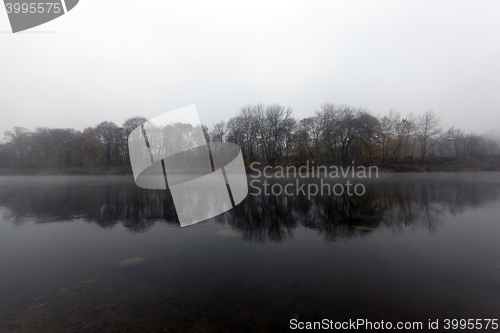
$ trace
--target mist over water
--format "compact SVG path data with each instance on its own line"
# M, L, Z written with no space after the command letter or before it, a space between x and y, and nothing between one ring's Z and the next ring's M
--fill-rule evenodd
M300 196L250 195L236 208L209 220L186 228L180 228L172 201L165 191L140 189L129 176L0 177L0 331L156 331L215 331L222 328L233 331L288 331L290 318L298 318L302 321L327 319L344 320L360 318L397 321L412 320L427 323L428 319L447 318L494 318L500 305L500 246L498 242L500 206L500 172L476 172L472 173L399 174L382 173L379 178L359 180L367 189L363 196ZM270 179L271 183L287 183L295 179ZM127 263L141 263L126 268ZM124 262L133 258L144 259Z

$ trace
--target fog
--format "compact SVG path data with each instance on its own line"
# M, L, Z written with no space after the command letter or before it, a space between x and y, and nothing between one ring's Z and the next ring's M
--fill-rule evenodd
M217 121L229 119L245 105L259 103L279 103L292 107L297 119L312 116L322 103L329 102L367 108L378 117L392 109L419 114L431 109L441 116L443 128L452 126L480 133L496 130L496 124L500 123L500 66L499 1L432 2L428 1L340 2L323 1L249 2L244 4L227 2L146 2L85 0L63 17L25 32L12 35L4 7L0 8L0 134L16 125L34 130L38 126L82 129L107 120L121 125L125 119L138 115L151 118L161 113L195 103L203 123L211 127Z

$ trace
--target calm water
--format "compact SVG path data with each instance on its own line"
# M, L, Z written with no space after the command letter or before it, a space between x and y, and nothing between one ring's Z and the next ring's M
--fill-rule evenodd
M235 209L208 221L180 229L171 201L165 192L136 188L132 176L44 177L0 177L0 332L188 332L266 332L289 331L289 320L318 321L326 318L338 321L361 318L376 321L421 321L425 328L429 319L461 318L500 318L500 173L386 174L365 183L366 193L363 197L333 196L315 196L309 200L303 196L250 196ZM119 268L116 263L135 257L144 258L143 264Z

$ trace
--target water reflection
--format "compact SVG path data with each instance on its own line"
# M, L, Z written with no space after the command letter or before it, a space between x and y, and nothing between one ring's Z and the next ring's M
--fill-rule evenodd
M304 196L249 196L236 208L205 223L179 230L173 204L165 191L139 189L131 177L0 177L0 215L0 278L0 331L37 332L221 332L271 332L288 331L290 318L311 321L328 318L340 321L363 318L373 321L423 321L448 318L496 318L500 297L499 219L500 173L460 175L389 175L366 182L366 194L362 197L315 196L309 200ZM118 264L133 258L143 258L143 265L121 269Z
M213 219L218 223L229 225L242 234L244 239L251 242L282 242L294 238L294 230L299 226L319 231L326 243L342 239L367 236L381 226L392 229L395 234L407 227L428 229L432 231L439 227L442 216L446 213L457 215L489 203L497 202L500 198L500 186L492 178L498 177L497 173L465 178L461 173L444 179L425 175L389 175L365 183L366 193L362 196L314 196L309 199L304 195L294 196L250 195L234 209ZM110 228L120 223L133 232L144 232L157 222L178 225L175 209L168 191L142 189L136 186L131 176L99 177L2 177L0 181L0 206L6 207L4 219L19 225L31 219L38 223L64 222L80 218L105 228Z
M461 214L468 210L500 200L500 186L494 184L486 185L473 182L452 181L444 182L435 182L431 179L427 181L422 177L419 182L386 179L366 184L366 193L362 197L345 195L341 196L315 196L310 200L305 196L264 196L248 198L245 205L238 206L233 218L227 218L228 223L237 229L242 231L246 240L261 242L271 241L280 242L293 237L293 229L299 225L319 231L323 236L325 242L332 242L338 239L347 239L364 236L382 226L392 229L396 233L407 227L425 228L433 231L438 227L444 213Z

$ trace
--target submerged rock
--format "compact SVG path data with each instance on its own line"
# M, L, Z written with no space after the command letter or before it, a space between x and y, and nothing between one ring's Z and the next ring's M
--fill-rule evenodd
M375 228L367 226L356 226L357 229L363 231L374 231L375 229Z
M364 215L360 214L362 215L353 215L349 217L349 220L354 221L361 221L368 222L377 223L381 221L381 217L380 217L376 215Z
M132 258L119 262L116 266L120 268L132 267L137 266L144 263L144 259L140 257L134 257L136 258Z
M82 284L92 284L96 282L97 281L93 279L90 279L82 281Z

